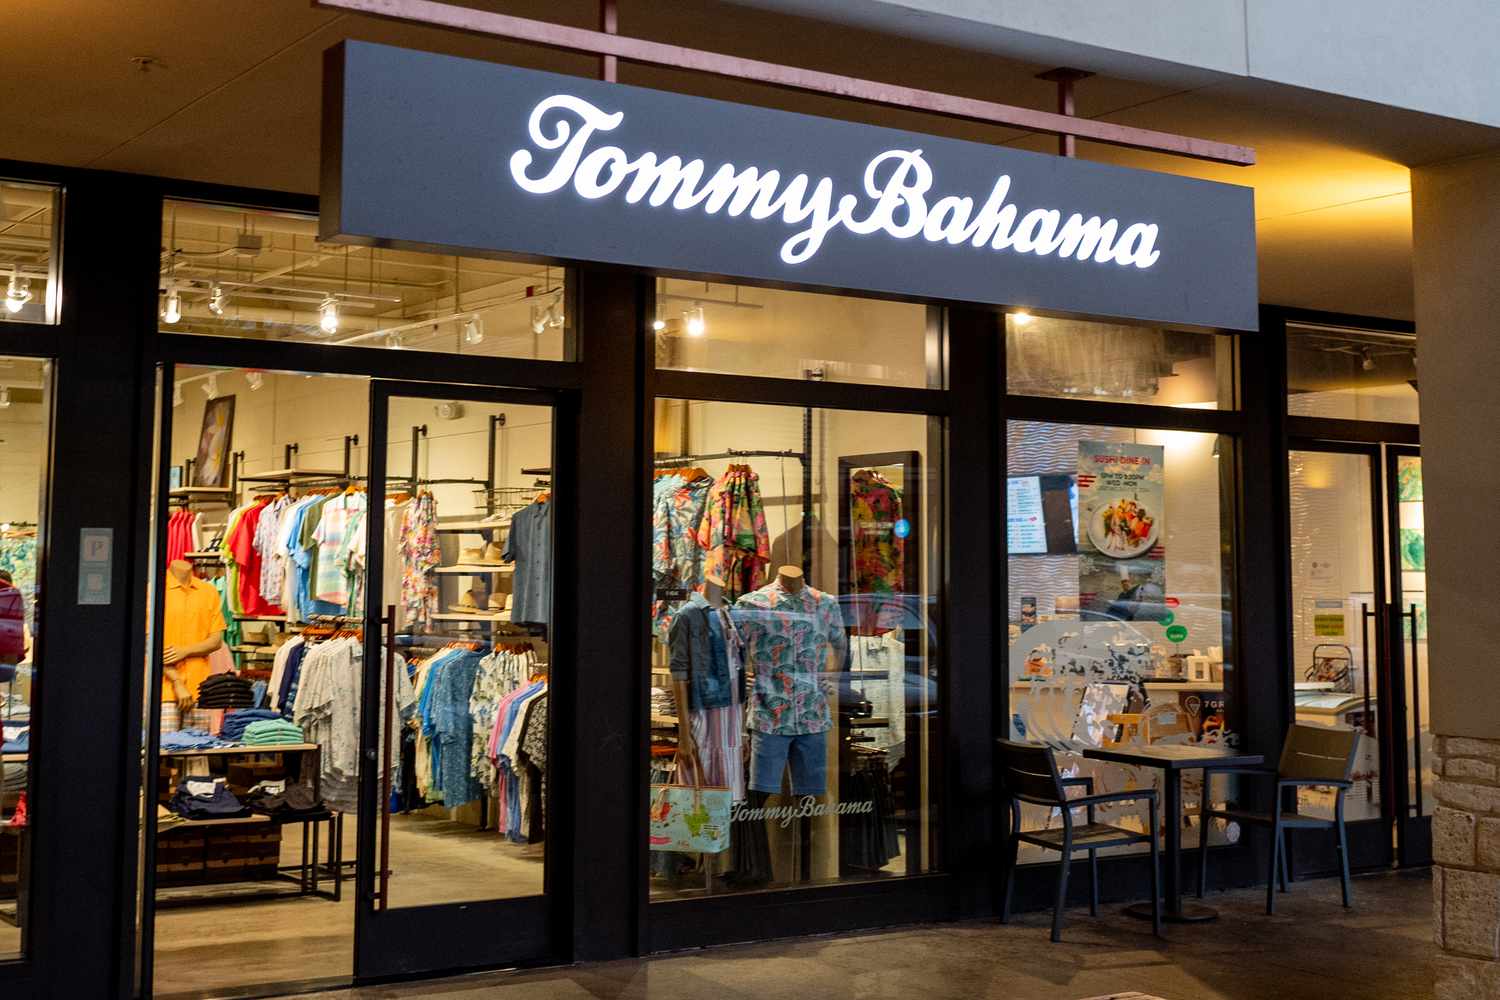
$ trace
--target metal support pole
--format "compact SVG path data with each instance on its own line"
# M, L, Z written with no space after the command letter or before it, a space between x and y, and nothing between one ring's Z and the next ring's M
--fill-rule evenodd
M1057 114L1075 118L1074 83L1094 75L1090 72L1066 68L1057 68L1040 74L1037 78L1055 82L1058 90L1057 101ZM1060 156L1071 158L1076 157L1076 136L1070 133L1059 133L1058 138L1058 150Z
M420 439L428 435L428 428L426 424L412 426L411 439L410 492L415 496L419 483L419 453Z

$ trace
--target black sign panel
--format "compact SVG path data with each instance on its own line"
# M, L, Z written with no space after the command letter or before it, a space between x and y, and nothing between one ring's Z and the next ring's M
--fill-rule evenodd
M1253 192L1241 187L359 42L347 42L327 53L321 221L325 238L555 261L585 261L637 266L669 273L992 304L1241 330L1257 328Z

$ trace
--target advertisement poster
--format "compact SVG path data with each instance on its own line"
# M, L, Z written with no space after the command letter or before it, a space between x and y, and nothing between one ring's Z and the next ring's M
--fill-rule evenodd
M1008 478L1007 484L1008 550L1009 554L1046 554L1048 550L1040 481L1037 476Z
M1085 618L1131 621L1161 621L1168 612L1165 600L1164 448L1160 446L1092 441L1079 441L1078 482L1079 507L1078 550L1080 605Z

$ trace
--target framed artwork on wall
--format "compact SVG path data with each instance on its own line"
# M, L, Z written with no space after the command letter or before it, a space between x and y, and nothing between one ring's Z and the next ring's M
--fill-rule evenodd
M231 395L212 399L206 404L193 471L194 486L205 487L222 487L228 485L228 481L235 403L235 397Z

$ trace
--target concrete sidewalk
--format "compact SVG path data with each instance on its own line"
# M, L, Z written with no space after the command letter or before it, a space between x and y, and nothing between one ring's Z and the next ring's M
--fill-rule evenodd
M824 998L977 1000L1073 1000L1139 993L1163 1000L1318 1000L1355 995L1364 1000L1422 1000L1433 997L1433 943L1430 876L1425 870L1356 878L1353 910L1342 910L1336 878L1299 883L1278 900L1278 915L1265 917L1263 890L1214 894L1209 901L1223 912L1216 923L1167 927L1165 942L1152 939L1147 923L1120 915L1118 907L1105 907L1097 920L1088 917L1086 908L1070 911L1062 945L1048 943L1048 914L1023 914L1006 927L988 922L917 926L891 930L712 949L650 958L534 972L489 974L333 992L321 996L366 1000L409 997L484 998L507 1000L817 1000Z

